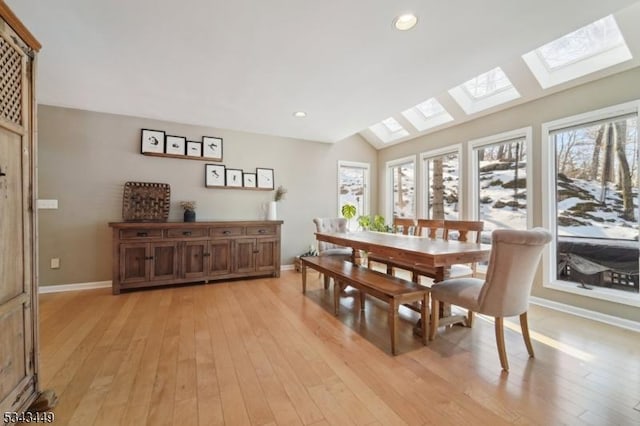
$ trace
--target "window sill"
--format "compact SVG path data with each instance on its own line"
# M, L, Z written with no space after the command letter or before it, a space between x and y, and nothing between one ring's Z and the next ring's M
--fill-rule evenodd
M590 290L577 287L577 283L559 280L544 285L543 287L587 297L636 307L640 307L640 294L592 286Z

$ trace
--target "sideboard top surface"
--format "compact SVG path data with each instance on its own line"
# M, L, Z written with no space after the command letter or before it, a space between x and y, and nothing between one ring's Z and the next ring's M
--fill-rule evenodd
M185 222L182 221L170 222L110 222L108 226L119 229L136 228L182 228L187 227L191 228L200 227L210 227L236 225L279 225L283 224L283 220L278 220L236 221L231 220L227 221L207 221Z

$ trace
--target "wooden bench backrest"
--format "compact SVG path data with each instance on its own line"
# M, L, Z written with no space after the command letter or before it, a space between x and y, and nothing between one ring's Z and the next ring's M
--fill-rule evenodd
M449 239L449 235L452 230L458 232L458 241L462 241L465 242L469 241L469 232L475 232L475 238L473 241L480 244L481 238L481 234L484 228L484 221L466 221L444 220L444 226L445 232L444 237L445 241Z
M438 239L438 230L443 230L442 234L444 239L444 220L440 219L417 219L417 230L416 235L421 236L425 236L431 239Z

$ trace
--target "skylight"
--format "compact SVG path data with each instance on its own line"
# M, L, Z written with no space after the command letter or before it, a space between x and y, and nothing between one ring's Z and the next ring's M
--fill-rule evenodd
M469 95L471 97L475 99L480 99L491 95L497 92L508 88L512 86L510 81L500 67L497 67L493 69L470 80L469 80L462 85Z
M624 38L620 32L615 20L612 15L608 16L549 43L535 50L550 70L552 70L597 54L609 49L625 44Z
M384 143L389 143L409 135L409 133L397 120L392 117L386 119L368 128Z
M418 131L423 131L425 130L453 120L453 118L434 97L415 106L401 113Z
M467 114L471 114L477 112L511 101L520 97L519 93L511 83L509 79L499 66L487 72L479 75L471 79L460 85L449 90L450 95L456 100Z
M547 88L594 72L628 60L632 58L631 54L613 16L610 15L549 43L524 55L523 58L543 88Z

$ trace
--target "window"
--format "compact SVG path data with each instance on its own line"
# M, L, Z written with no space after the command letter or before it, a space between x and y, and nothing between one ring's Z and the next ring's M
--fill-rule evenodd
M543 137L547 137L545 159L547 176L546 223L554 234L556 241L548 259L549 281L566 289L610 300L634 300L640 305L638 282L639 268L638 230L639 226L638 203L638 103L632 103L546 124L543 128Z
M368 128L384 143L389 143L397 140L409 135L409 132L405 129L402 126L397 120L392 117L386 119Z
M547 88L617 64L633 58L631 54L613 16L610 15L540 47L524 55L523 58L543 88Z
M403 116L419 131L423 131L440 125L452 121L453 118L434 97L428 100L419 104L414 107L402 112Z
M388 218L387 222L391 223L394 217L401 217L416 218L415 188L415 156L411 156L405 158L393 161L387 163L387 186L390 190L390 197L391 203L387 205Z
M368 163L349 162L345 161L338 161L338 215L342 216L341 209L346 204L353 204L356 208L356 213L355 218L349 221L349 228L354 231L357 227L357 217L369 214L369 203L370 193L369 189L370 167Z
M460 202L459 196L461 179L460 158L460 146L454 146L441 150L433 151L421 154L422 172L423 203L422 217L431 219L459 220Z
M530 216L528 212L530 204L530 166L528 157L531 141L531 128L525 128L470 142L470 155L472 175L472 202L474 218L484 221L485 225L482 239L490 243L490 232L495 229L526 229L530 227Z
M449 90L450 95L454 98L467 114L471 114L477 112L511 101L520 97L519 93L512 84L506 75L500 67L496 68L477 76L454 88Z

